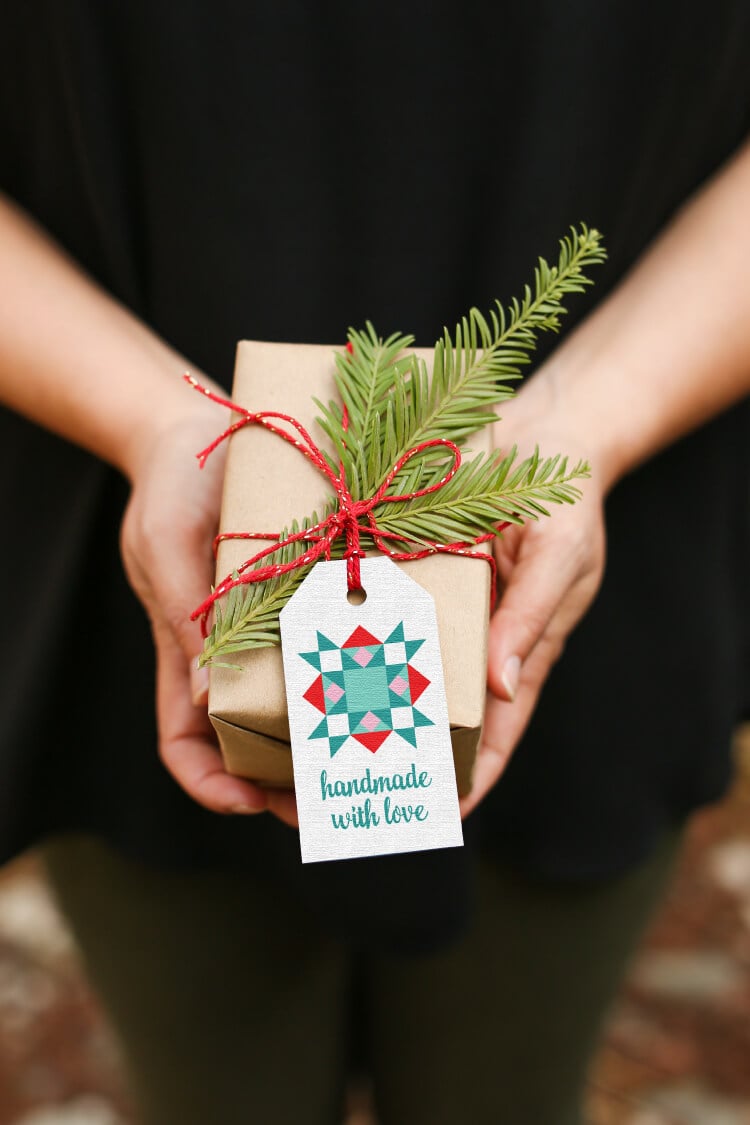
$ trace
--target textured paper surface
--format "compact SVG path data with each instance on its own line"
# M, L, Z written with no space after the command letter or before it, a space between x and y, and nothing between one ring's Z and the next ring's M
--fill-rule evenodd
M463 844L435 607L431 596L385 557L361 560L362 585L367 595L365 603L353 606L347 598L346 562L317 563L281 614L282 647L303 863L456 846Z
M489 612L489 567L476 560L439 556L398 565L434 597L445 664L446 689L457 780L460 794L468 793L485 703L486 653ZM292 787L293 779L280 649L273 648L232 654L231 661L243 667L242 673L222 668L211 669L209 715L217 733L227 771L273 786ZM220 528L223 532L250 530L277 533L295 519L322 508L328 491L327 482L304 457L280 439L257 427L246 427L233 436L229 444ZM313 396L326 400L335 397L333 346L283 344L243 340L238 346L233 398L252 410L280 410L297 418L319 439ZM221 544L217 564L217 582L249 556L248 542L226 541ZM490 434L488 428L471 437L469 454L490 450ZM416 348L417 353L429 361L432 350ZM268 544L255 541L252 551Z

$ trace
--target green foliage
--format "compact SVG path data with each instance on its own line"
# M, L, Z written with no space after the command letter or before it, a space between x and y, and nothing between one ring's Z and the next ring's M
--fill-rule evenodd
M204 643L204 649L199 659L201 665L221 663L216 658L252 648L272 647L279 644L279 612L291 597L307 573L304 566L266 581L239 585L232 588L225 597L215 602L213 626ZM285 546L260 564L284 564L304 554L310 545L302 539ZM282 540L302 528L309 528L318 522L317 514L313 513L312 517L306 518L299 524L295 522L280 535ZM339 557L343 548L336 542L331 551L332 558ZM236 570L232 577L238 577Z
M480 456L469 462L463 463L453 478L437 492L399 503L377 506L375 520L384 533L393 532L407 537L417 545L423 539L439 542L469 542L488 532L495 532L498 524L503 522L518 523L550 514L544 505L551 503L574 503L582 494L571 482L591 475L588 463L580 461L569 470L567 459L559 455L545 459L540 458L538 448L532 456L516 464L517 451L515 447L502 459Z
M446 437L462 448L468 436L498 419L494 408L514 393L508 383L519 379L541 332L559 330L565 296L583 291L592 281L583 271L606 258L599 233L582 225L562 240L556 266L540 258L534 273L534 287L526 285L521 301L514 297L506 309L498 301L486 318L475 307L457 324L453 337L446 328L435 346L431 375L423 359L403 351L413 343L413 337L397 334L381 340L369 321L364 330L349 330L350 350L336 355L335 381L341 401L316 402L321 412L318 423L330 444L326 459L335 473L342 463L348 487L355 500L372 497L399 459L419 443ZM504 459L481 457L463 464L450 482L434 493L403 502L379 504L373 513L381 530L408 537L416 549L427 540L443 543L472 541L506 521L517 523L548 514L547 503L573 503L581 494L572 482L590 474L583 461L570 468L565 457L540 458L539 452L517 464L515 448ZM249 648L268 647L279 643L278 614L308 572L305 566L271 581L235 587L216 608L214 623L200 663L219 663L218 657ZM438 445L408 460L388 490L391 495L415 491L440 481L453 459L449 451ZM307 544L298 541L263 562L286 562L304 553ZM314 515L291 527L311 527L318 519ZM362 549L375 548L372 539L363 532ZM332 550L332 558L341 557L343 545L339 539ZM331 499L325 514L335 509Z
M558 330L565 311L561 301L568 295L581 292L592 283L583 270L605 258L599 233L583 226L561 240L558 264L551 266L540 258L534 274L534 289L526 285L522 301L514 297L506 311L498 300L486 319L475 307L457 324L453 338L446 328L435 346L431 377L424 361L415 356L399 357L399 351L412 342L412 338L395 335L380 342L371 323L364 331L350 330L348 338L353 350L337 356L337 387L348 412L348 430L344 429L342 403L321 404L320 424L335 449L334 469L342 461L350 491L356 500L372 495L391 466L412 446L435 438L448 437L459 445L471 434L498 419L494 407L514 394L507 383L521 378L521 369L528 364L539 332ZM445 451L428 450L398 478L396 491L408 491L432 483L443 475Z

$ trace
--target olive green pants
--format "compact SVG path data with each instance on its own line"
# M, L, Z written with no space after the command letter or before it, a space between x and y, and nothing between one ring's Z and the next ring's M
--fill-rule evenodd
M605 1013L634 945L665 886L678 848L675 834L639 869L607 883L573 888L534 882L487 862L482 869L479 912L471 932L452 950L419 958L369 955L359 958L320 932L312 917L295 902L250 877L215 873L178 874L144 868L88 838L64 838L47 845L43 854L52 884L78 938L89 973L120 1036L145 1125L340 1125L354 1033L363 1045L381 1125L580 1125L586 1069Z

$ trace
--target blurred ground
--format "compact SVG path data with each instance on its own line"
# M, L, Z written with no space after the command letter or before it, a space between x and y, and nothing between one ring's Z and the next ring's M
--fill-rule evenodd
M738 778L729 798L694 819L674 884L637 957L613 1011L590 1080L587 1125L750 1125L750 728L745 728L738 741ZM0 873L0 1125L134 1125L118 1064L117 1051L95 1001L82 978L71 942L29 857ZM369 1125L366 1109L354 1107L348 1125Z

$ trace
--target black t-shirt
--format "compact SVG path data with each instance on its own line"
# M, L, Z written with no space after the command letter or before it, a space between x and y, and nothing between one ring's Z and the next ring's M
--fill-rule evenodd
M102 284L202 368L228 386L238 338L327 342L370 317L383 334L402 328L427 345L469 307L511 297L529 278L538 254L555 257L558 238L581 219L605 232L610 257L591 293L572 302L568 328L602 299L686 198L740 143L750 125L750 7L741 0L716 0L709 11L672 0L519 4L271 0L162 3L29 2L3 6L0 52L0 185L40 220ZM530 728L482 815L485 842L523 867L558 878L591 878L623 869L643 855L664 826L722 792L729 777L729 733L747 703L750 428L746 402L670 449L617 487L608 504L610 558L602 592L553 673ZM131 852L165 863L282 864L297 879L295 835L268 819L219 818L194 805L162 770L155 752L152 651L146 621L120 570L116 533L127 489L116 473L75 448L7 413L0 415L3 647L0 681L0 855L9 856L45 833L74 826L99 831Z

